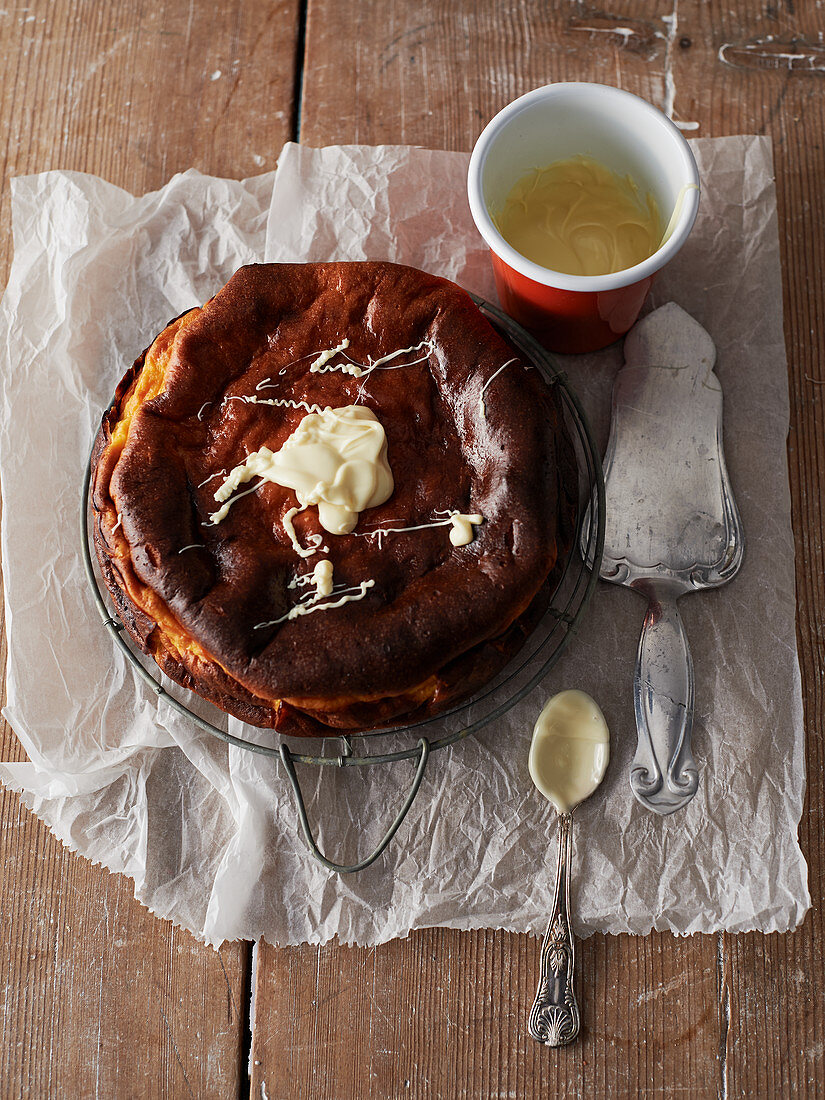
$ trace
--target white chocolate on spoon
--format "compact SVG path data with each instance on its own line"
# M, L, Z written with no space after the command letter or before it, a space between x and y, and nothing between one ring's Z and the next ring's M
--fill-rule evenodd
M529 770L535 786L555 807L559 814L559 854L556 889L552 912L542 946L539 985L528 1023L528 1031L533 1038L551 1048L566 1045L578 1037L580 1016L573 986L575 953L569 910L569 892L572 852L571 833L571 812L597 789L605 773L609 758L609 733L603 714L594 700L581 691L567 690L551 698L542 711L534 729L529 758Z
M529 771L535 786L554 806L559 814L567 814L594 792L602 781L609 761L609 732L603 713L593 699L581 690L567 690L552 697L542 710L534 729L529 758Z

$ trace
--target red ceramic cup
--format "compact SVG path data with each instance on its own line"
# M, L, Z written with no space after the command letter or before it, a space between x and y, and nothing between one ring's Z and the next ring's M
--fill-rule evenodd
M471 156L468 178L469 204L477 228L490 248L497 288L502 307L515 319L535 333L547 348L561 352L589 352L604 347L623 335L635 322L656 273L679 251L690 233L699 205L699 175L691 150L678 128L651 104L623 90L600 84L569 82L548 85L520 97L495 116L480 135ZM653 193L665 224L672 219L668 234L656 252L641 263L620 272L596 276L576 276L547 269L521 255L501 236L490 213L501 209L513 185L533 170L580 154L589 155L622 176L630 175L642 194Z

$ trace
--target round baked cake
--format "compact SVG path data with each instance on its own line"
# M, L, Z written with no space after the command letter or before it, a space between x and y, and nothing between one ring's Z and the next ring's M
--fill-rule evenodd
M130 636L171 678L243 720L293 735L368 729L435 714L476 691L515 653L544 609L559 558L570 545L575 472L555 390L486 320L466 292L447 281L398 264L362 263L252 265L241 269L212 300L169 323L123 378L101 423L92 458L93 536L102 574Z

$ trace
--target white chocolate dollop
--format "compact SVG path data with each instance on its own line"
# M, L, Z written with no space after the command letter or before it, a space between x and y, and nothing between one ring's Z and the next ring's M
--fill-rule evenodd
M320 525L331 534L347 534L356 526L361 511L382 504L393 492L394 484L387 458L386 437L383 426L371 410L363 406L350 405L340 408L326 408L319 412L306 415L277 453L265 447L248 455L245 461L232 470L215 494L215 499L224 506L209 517L215 525L222 520L233 502L230 498L238 487L256 476L293 490L302 507L318 505Z
M315 586L315 595L320 598L328 597L333 591L333 563L328 559L322 559L315 566L312 576L312 581Z
M450 515L451 528L449 538L452 545L457 547L466 545L473 541L474 535L473 527L484 522L484 517L480 514L464 514L454 511Z

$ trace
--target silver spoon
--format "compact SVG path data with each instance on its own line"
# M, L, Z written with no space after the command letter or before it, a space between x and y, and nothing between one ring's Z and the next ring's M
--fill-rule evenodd
M594 700L581 691L569 690L552 697L544 707L534 729L529 758L529 770L535 786L554 806L559 816L559 850L556 888L552 912L542 944L539 985L528 1023L529 1034L536 1040L552 1048L573 1042L579 1033L580 1015L574 991L574 942L569 916L572 811L594 793L603 779L609 760L609 733L603 714Z

